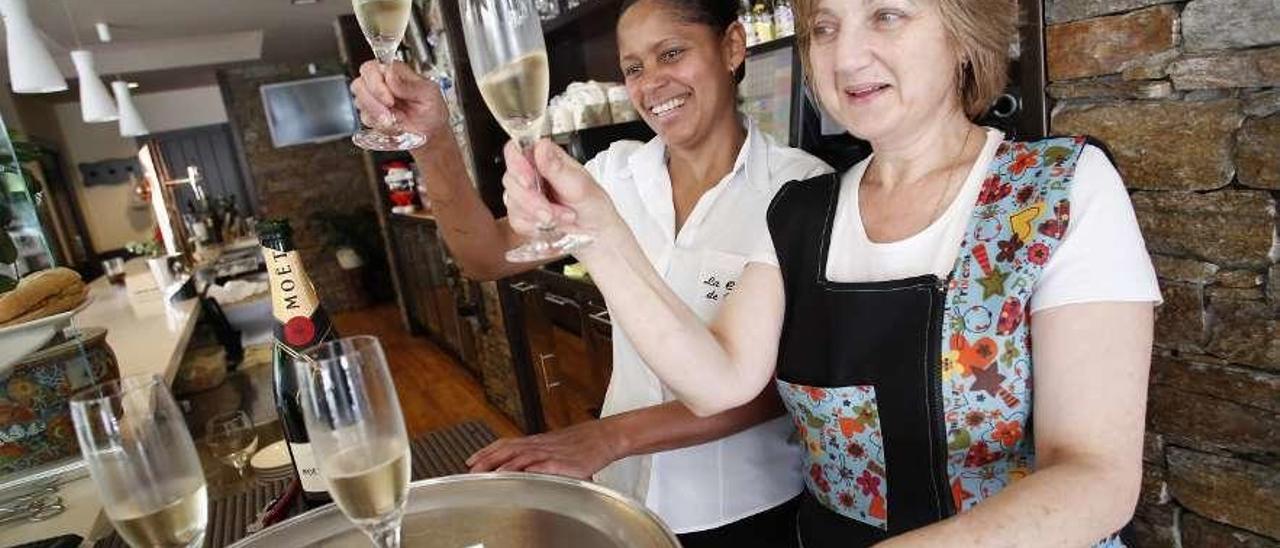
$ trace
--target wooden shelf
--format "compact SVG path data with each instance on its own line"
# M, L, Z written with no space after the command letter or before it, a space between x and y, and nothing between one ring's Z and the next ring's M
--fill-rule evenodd
M390 217L411 221L428 222L433 224L437 222L435 216L428 210L419 210L412 213L390 213Z
M576 8L563 12L560 16L542 23L544 35L549 35L555 33L589 17L606 8L618 8L621 4L621 0L582 0L582 4Z
M778 38L765 42L753 45L747 48L747 55L749 56L763 53L795 45L796 43L794 34L784 37Z
M631 129L643 126L648 127L642 120L631 120L633 121L619 122L595 126L579 130L575 129L570 131L548 135L547 138L559 143L563 144L575 137L585 134L589 135L595 133Z

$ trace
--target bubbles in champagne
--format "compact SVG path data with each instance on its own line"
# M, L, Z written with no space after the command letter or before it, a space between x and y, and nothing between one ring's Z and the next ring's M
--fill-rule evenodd
M168 547L188 547L204 535L207 522L207 496L205 483L201 480L197 487L183 494L159 508L143 509L128 503L117 506L106 506L107 514L118 533L133 546Z
M412 0L351 0L359 23L375 54L380 60L388 57L395 51L402 39L411 13Z
M328 458L324 469L334 500L347 516L354 521L368 520L373 521L384 519L402 508L407 494L410 471L410 459L405 444L386 441L375 441L364 447L348 448ZM384 449L397 446L401 447L394 450Z
M478 86L487 105L497 120L512 137L516 138L541 128L546 109L549 90L547 59L545 51L537 51L523 56L508 64L497 67L482 78Z

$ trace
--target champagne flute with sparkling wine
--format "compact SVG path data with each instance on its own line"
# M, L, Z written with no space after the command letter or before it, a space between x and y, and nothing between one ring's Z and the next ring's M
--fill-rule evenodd
M193 547L202 545L207 522L207 502L206 485L200 461L182 414L164 382L157 376L134 376L97 386L75 395L70 402L71 414L82 453L108 518L121 537L132 546L141 548L164 547Z
M384 74L390 69L412 13L412 0L352 0L352 4L360 26ZM351 138L356 145L369 150L384 151L411 150L425 144L426 136L401 129L394 119L390 119L381 127L362 130Z
M409 444L399 403L383 350L376 337L358 336L331 341L309 349L296 361L304 419L321 473L327 480L330 494L342 512L380 548L394 548L400 546L400 529L410 476Z
M253 422L244 411L236 410L217 415L208 421L205 429L207 445L214 456L236 470L239 477L243 478L250 459L257 448L258 438Z
M461 12L464 34L472 69L479 79L479 89L489 109L503 128L520 146L532 164L534 143L540 135L548 101L549 87L548 60L539 17L532 0L461 0ZM551 220L538 227L540 232L530 241L506 253L506 260L518 263L547 261L562 256L591 241L588 236L562 233ZM535 183L541 190L543 183L539 177Z

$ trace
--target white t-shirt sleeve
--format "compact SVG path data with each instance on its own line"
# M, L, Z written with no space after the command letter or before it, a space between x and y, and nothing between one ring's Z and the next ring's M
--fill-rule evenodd
M802 181L833 172L832 168L824 162L807 154L798 155L784 167L778 171L779 182L784 185L792 181ZM766 231L766 237L762 238L748 257L748 262L765 264L775 267L779 267L779 263L771 234Z
M613 152L611 148L599 153L590 160L584 164L584 168L591 176L608 194L612 195L605 173Z
M1096 302L1162 302L1157 279L1128 194L1119 173L1100 149L1087 145L1078 162L1071 190L1070 220L1064 238L1046 265L1031 298L1030 307L1032 312L1063 305Z
M771 234L767 234L767 238L761 238L759 243L748 257L748 263L758 263L768 265L775 267L780 267L777 257Z

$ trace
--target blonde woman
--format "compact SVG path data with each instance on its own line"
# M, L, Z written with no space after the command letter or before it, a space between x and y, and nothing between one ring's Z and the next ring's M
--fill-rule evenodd
M767 214L772 241L764 243L709 330L665 287L590 176L547 142L538 147L537 167L555 187L558 203L552 204L523 185L533 168L509 152L513 225L527 231L536 215L557 215L598 242L578 253L605 294L619 323L659 378L696 413L707 414L740 405L773 380L804 440L807 493L797 524L805 547L885 545L1003 546L1120 544L1112 535L1130 519L1138 494L1154 304L1160 301L1155 276L1122 181L1102 151L1075 137L1018 143L973 122L1003 87L1009 38L1015 36L1014 3L1007 0L801 0L796 3L809 84L825 107L851 134L871 142L875 154L849 171L784 186Z

